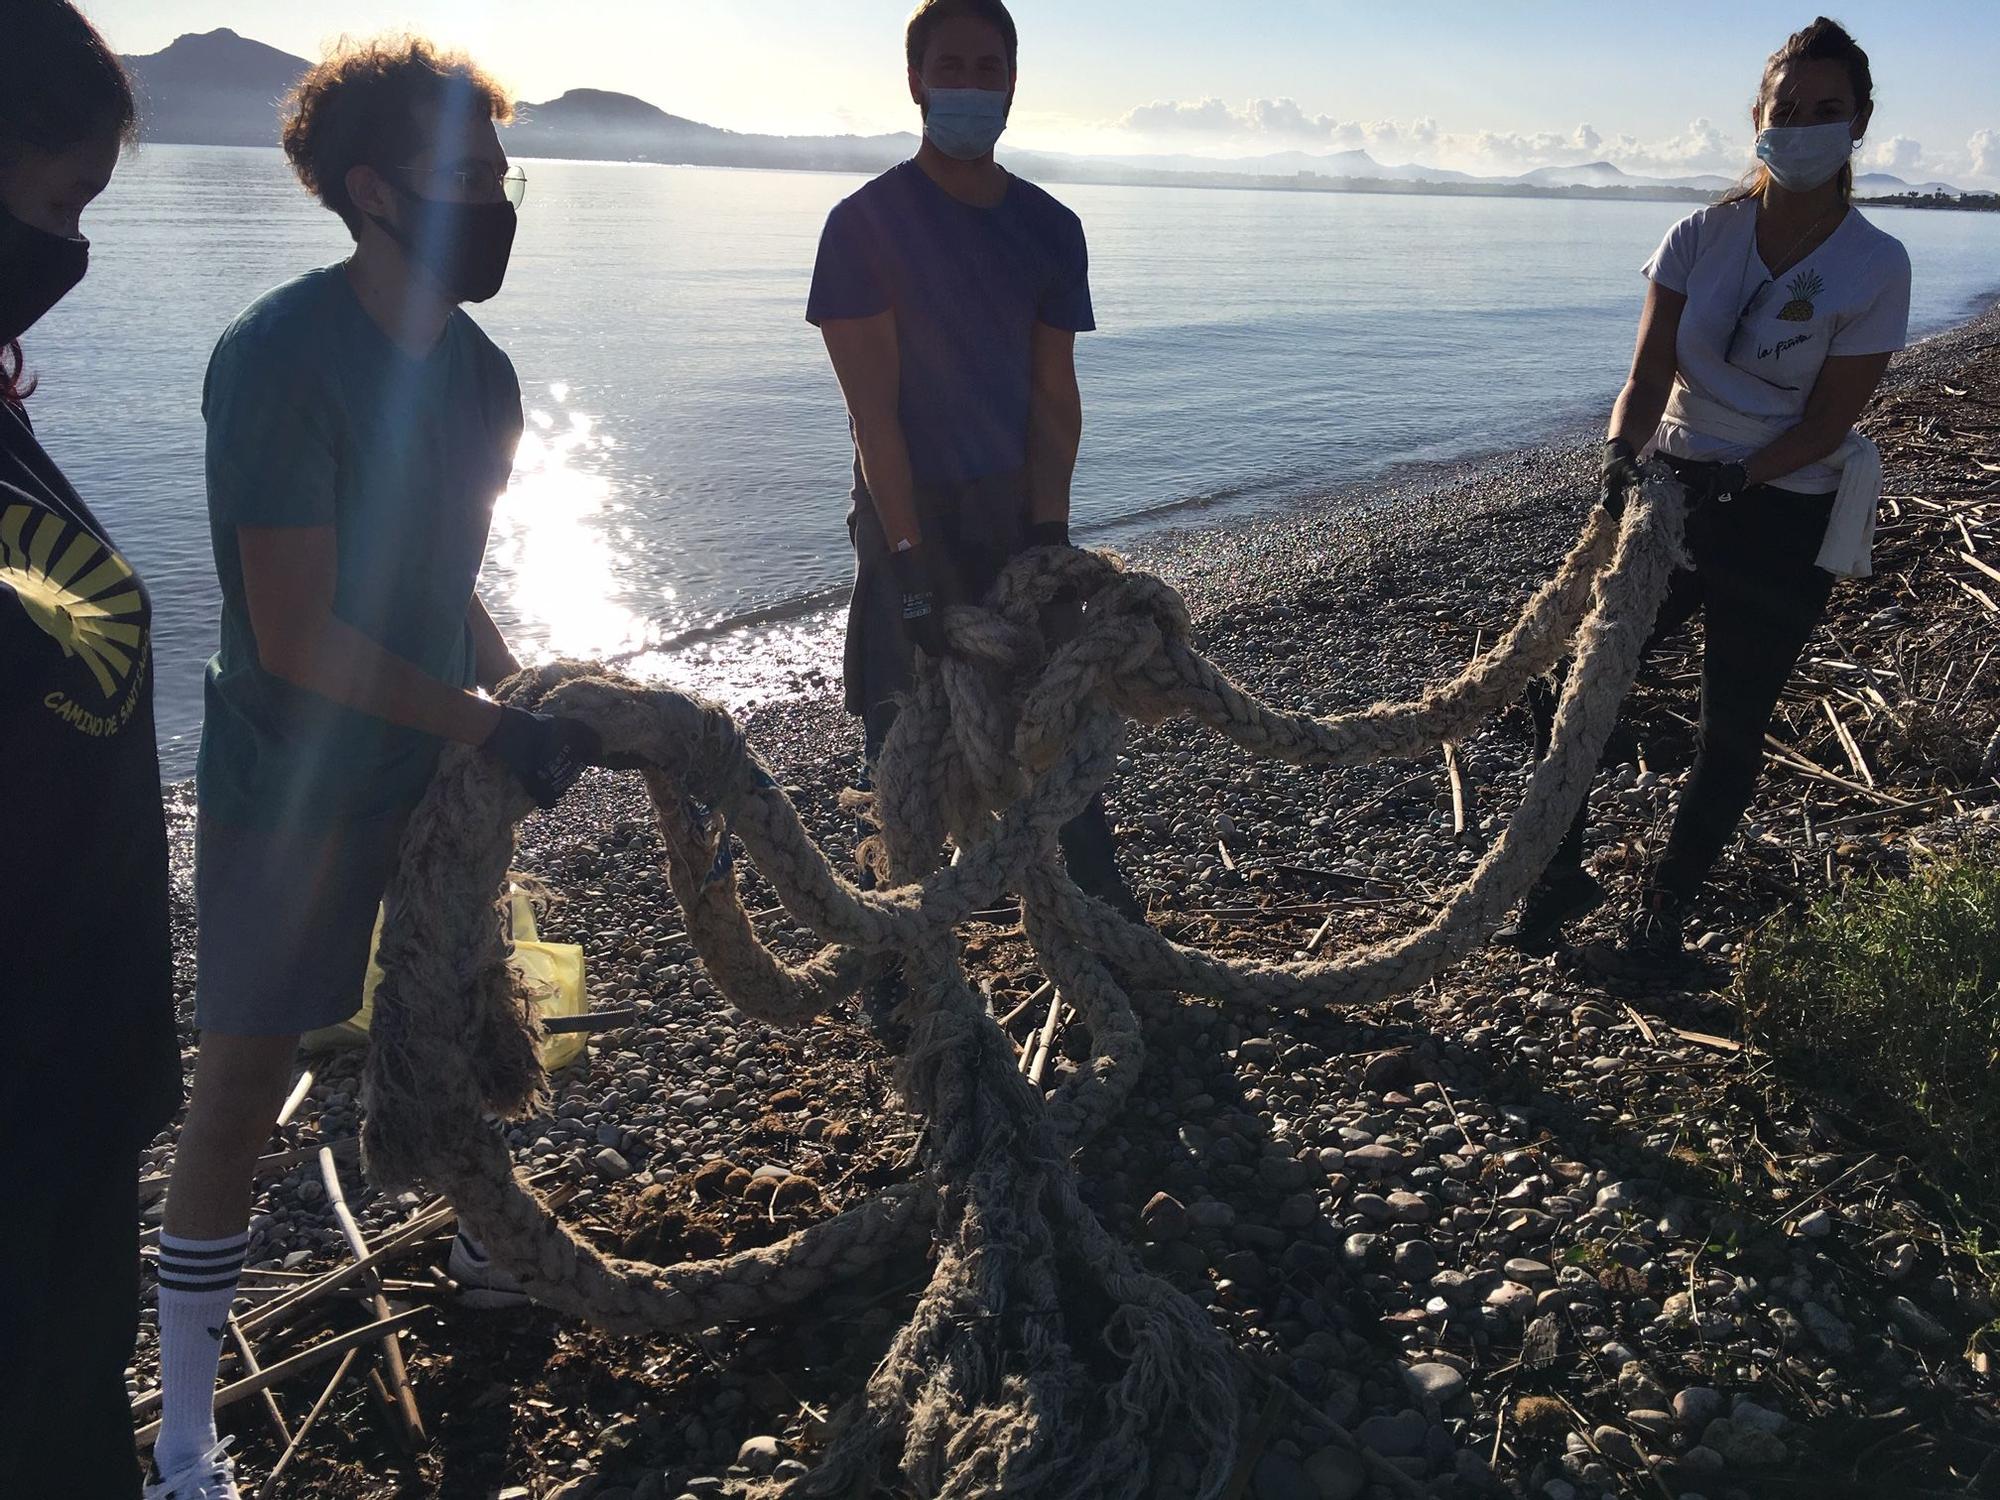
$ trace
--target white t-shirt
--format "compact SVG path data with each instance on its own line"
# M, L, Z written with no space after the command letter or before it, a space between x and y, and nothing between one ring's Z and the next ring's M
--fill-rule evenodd
M1696 394L1755 418L1800 419L1826 357L1894 352L1906 346L1911 271L1903 244L1852 209L1820 246L1779 277L1772 278L1756 248L1757 199L1748 199L1698 210L1672 227L1642 273L1658 284L1688 297L1677 338L1678 378ZM1660 433L1662 450L1679 457L1737 463L1755 449L1669 426ZM1840 469L1821 462L1772 481L1777 487L1803 493L1830 493L1839 487Z

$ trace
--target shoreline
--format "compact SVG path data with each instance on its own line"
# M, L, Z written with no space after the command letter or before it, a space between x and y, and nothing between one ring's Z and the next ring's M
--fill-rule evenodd
M1363 518L1405 502L1428 508L1471 502L1474 492L1489 484L1504 491L1524 454L1552 463L1596 446L1594 407L1581 399L1543 430L1516 441L1502 440L1447 457L1395 459L1375 476L1313 484L1291 493L1189 498L1079 528L1078 544L1113 551L1137 567L1171 569L1176 586L1200 590L1200 568L1175 559L1202 551L1204 540L1347 515ZM605 659L607 665L632 672L642 680L714 698L714 676L753 658L765 662L765 676L749 688L724 686L719 700L747 723L785 697L839 687L840 645L850 587L840 586L754 609L711 625L686 630L667 642ZM1950 340L2000 313L2000 288L1979 294L1966 314L1918 338L1891 372L1941 340ZM192 788L192 775L162 781L168 789ZM1561 467L1561 484L1594 482ZM1608 411L1610 392L1600 404Z

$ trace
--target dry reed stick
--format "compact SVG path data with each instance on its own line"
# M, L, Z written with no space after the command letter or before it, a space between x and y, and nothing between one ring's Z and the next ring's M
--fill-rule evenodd
M381 1345L389 1383L408 1436L414 1444L424 1439L423 1425L396 1333L384 1335ZM322 1149L319 1155L320 1174L336 1221L358 1261L368 1259L369 1247L347 1203L331 1150ZM371 1270L367 1273L377 1319L386 1319L390 1314L389 1304L382 1292L379 1271Z

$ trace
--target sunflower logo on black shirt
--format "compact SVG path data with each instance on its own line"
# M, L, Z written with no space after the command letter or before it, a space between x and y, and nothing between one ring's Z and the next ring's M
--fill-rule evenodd
M130 716L147 656L145 600L129 563L87 531L52 513L25 503L0 508L0 588L11 590L30 620L56 643L65 658L85 668L97 693L84 686L82 702L61 691L48 693L44 705L85 733L101 736L116 733ZM121 685L127 689L123 702L117 702Z

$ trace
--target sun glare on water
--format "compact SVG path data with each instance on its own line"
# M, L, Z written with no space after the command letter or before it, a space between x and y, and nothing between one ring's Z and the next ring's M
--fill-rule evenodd
M799 617L782 608L733 620L724 614L690 618L674 583L652 576L637 533L645 523L602 461L618 444L593 415L569 407L570 386L557 382L546 387L547 402L528 409L509 486L494 507L486 572L497 619L517 656L526 664L562 657L602 662L635 679L705 695L740 711L779 698L829 690L828 668L838 660L840 613L828 608ZM656 616L649 618L621 600L656 600Z
M493 518L490 563L504 580L505 606L514 623L509 633L522 660L542 661L556 656L613 660L645 650L657 637L656 627L621 603L621 557L614 543L620 511L611 478L592 469L591 456L609 451L614 443L589 414L566 408L567 385L548 387L555 407L530 409L509 486L497 502Z

